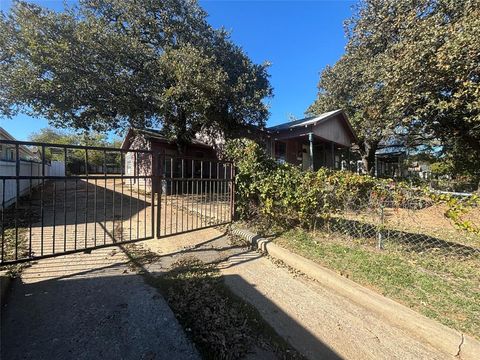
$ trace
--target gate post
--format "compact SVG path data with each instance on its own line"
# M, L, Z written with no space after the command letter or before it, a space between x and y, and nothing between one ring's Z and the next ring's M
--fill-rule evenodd
M160 162L160 158L157 151L152 151L152 163L153 161L152 168L152 204L154 204L155 194L157 199L157 203L156 218L152 215L152 229L155 229L155 233L157 240L161 236L160 232L161 228L160 224L161 218L161 198L162 188L160 179L161 175Z
M231 180L230 178L231 186L231 195L230 202L231 216L230 221L232 222L237 219L236 218L235 201L235 165L232 161L231 166Z

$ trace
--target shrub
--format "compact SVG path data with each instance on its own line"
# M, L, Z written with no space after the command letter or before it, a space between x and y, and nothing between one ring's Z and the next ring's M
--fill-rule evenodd
M345 211L366 213L377 211L384 207L419 209L434 203L447 205L445 216L451 220L460 228L473 232L479 232L478 228L462 217L472 206L478 206L480 200L475 196L467 200L458 199L451 196L439 196L427 189L413 188L405 183L342 171L336 171L323 168L315 172L302 170L295 165L278 163L269 157L261 146L253 141L245 139L237 139L228 142L225 148L225 154L228 159L234 161L237 169L236 182L236 198L237 214L241 220L253 220L267 227L274 225L285 229L297 226L311 229L316 228L318 221L326 222L337 213Z
M344 208L345 204L359 208L369 202L370 194L379 181L369 176L363 176L348 172L341 172L325 169L321 169L315 172L307 171L302 171L299 167L288 164L280 164L271 159L259 145L251 140L237 139L227 143L226 150L226 156L236 164L237 170L236 185L237 213L241 219L248 220L255 216L259 217L267 223L288 227L298 225L309 227L315 226L317 219L327 219L334 212Z

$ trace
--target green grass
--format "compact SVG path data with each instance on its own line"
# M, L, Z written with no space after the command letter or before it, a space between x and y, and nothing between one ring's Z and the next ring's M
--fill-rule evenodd
M290 230L275 240L280 245L308 258L382 294L400 302L419 312L448 326L478 338L480 337L480 260L479 256L466 258L441 255L433 251L420 253L411 251L398 245L387 243L384 250L376 250L371 240L345 238L337 235L321 233L315 235L299 230Z

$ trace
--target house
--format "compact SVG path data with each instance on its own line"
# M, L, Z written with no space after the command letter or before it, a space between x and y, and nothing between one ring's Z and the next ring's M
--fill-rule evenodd
M349 167L350 161L350 150L352 145L356 140L356 136L348 119L343 110L339 109L314 116L273 126L266 129L267 143L267 149L271 156L280 161L289 163L300 166L305 170L317 170L321 167L325 167L333 169L345 169Z
M182 157L190 159L192 161L183 161L177 158L180 154L176 143L168 139L160 130L150 129L133 129L129 129L121 146L123 150L135 149L138 150L148 150L154 152L157 156L157 163L152 165L153 157L145 153L139 152L130 152L126 151L124 162L124 173L128 176L140 176L144 175L146 179L138 179L141 186L150 187L150 181L147 177L153 174L157 174L169 177L182 178L198 178L206 175L201 163L201 159L209 160L217 158L217 152L212 146L198 139L194 139L185 147ZM133 180L134 184L137 179Z
M401 177L417 177L426 180L431 176L430 166L432 159L439 156L438 152L441 148L437 146L432 149L428 146L422 144L418 144L414 146L407 146L407 139L405 135L403 136L397 134L384 139L379 143L378 148L375 153L375 176L380 177L398 178Z
M0 177L2 177L0 184L0 208L6 208L14 203L19 197L31 192L32 189L40 185L41 181L40 177L44 171L46 176L65 176L65 164L62 162L51 162L45 163L43 167L40 153L36 148L18 144L18 162L17 159L17 144L13 143L16 139L4 129L0 127ZM22 179L14 179L17 175L21 177L27 177Z
M13 144L6 144L0 143L0 161L7 161L12 162L16 161L16 146ZM25 161L40 161L40 157L30 149L26 146L20 145L18 151L20 160ZM0 126L0 140L17 141L14 137L4 129Z
M392 136L379 142L378 148L375 153L375 177L385 177L394 178L406 176L407 172L406 166L404 166L404 161L407 155L407 148L405 145L405 141L397 136Z
M334 169L346 169L350 163L350 148L357 138L343 110L336 110L323 114L270 127L262 131L254 132L255 140L263 142L271 156L277 160L300 166L306 170L316 170L323 166ZM155 172L169 176L172 171L175 177L195 177L200 176L201 166L200 159L217 159L217 153L214 147L205 141L198 138L191 141L182 155L193 158L197 160L180 167L179 163L172 162L173 157L179 155L177 145L165 137L160 130L146 129L130 129L127 134L122 144L122 150L137 149L151 150L159 155L159 164L153 164L156 168L152 168L152 158L143 154L132 152L126 152L125 159L125 175L144 175L148 176ZM173 163L166 164L161 161L170 161Z

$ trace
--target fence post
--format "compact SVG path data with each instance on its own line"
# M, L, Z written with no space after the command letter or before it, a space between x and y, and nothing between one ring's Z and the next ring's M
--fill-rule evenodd
M153 164L152 168L154 172L152 178L152 194L154 199L156 194L157 203L156 210L156 218L152 217L152 221L155 221L156 237L157 239L161 237L161 216L163 179L162 175L163 167L163 160L161 155L156 151L152 150L152 160Z
M382 232L384 227L384 203L382 202L380 206L380 224L377 228L377 248L378 250L382 250L383 248L383 236Z

